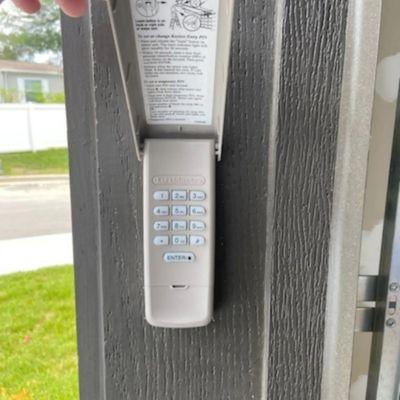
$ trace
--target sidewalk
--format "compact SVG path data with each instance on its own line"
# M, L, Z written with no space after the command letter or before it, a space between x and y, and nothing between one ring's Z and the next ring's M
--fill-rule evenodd
M63 234L57 234L5 240L0 240L0 275L3 275L15 272L34 270L44 267L69 264L73 264L72 239L72 233L65 233Z
M16 176L0 175L0 186L5 185L15 184L22 183L20 184L31 183L36 183L34 182L40 183L44 182L65 181L65 182L69 181L69 174L53 174L51 175L28 175Z
M31 175L29 176L0 176L0 275L21 271L26 271L51 266L69 264L73 263L71 225L70 218L69 175Z

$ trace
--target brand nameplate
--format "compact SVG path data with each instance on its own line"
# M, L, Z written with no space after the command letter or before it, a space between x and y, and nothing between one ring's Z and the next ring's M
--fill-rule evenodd
M152 180L154 185L166 185L189 186L195 186L204 185L205 183L205 178L201 176L155 176Z

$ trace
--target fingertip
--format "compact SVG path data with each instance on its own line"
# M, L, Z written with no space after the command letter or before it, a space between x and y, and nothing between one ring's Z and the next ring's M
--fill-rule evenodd
M25 12L31 14L35 13L39 11L41 7L39 0L13 0L14 4L19 8Z

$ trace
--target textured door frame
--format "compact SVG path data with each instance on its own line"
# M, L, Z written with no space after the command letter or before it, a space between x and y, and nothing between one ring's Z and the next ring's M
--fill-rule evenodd
M223 159L217 170L218 216L215 322L207 329L188 331L154 331L143 323L141 280L141 172L135 158L109 30L104 2L92 0L91 15L79 21L63 19L63 27L71 174L81 400L150 399L154 398L195 399L277 398L316 399L320 397L321 387L329 238L345 36L347 0L323 0L305 4L301 0L237 1L232 48L232 70L228 97ZM200 381L181 382L204 373ZM184 367L182 355L193 363Z

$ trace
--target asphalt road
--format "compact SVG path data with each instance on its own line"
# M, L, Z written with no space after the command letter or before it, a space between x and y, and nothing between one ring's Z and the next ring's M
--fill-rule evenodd
M11 239L71 232L71 220L69 186L69 180L65 177L43 177L33 178L12 179L0 178L0 240Z

